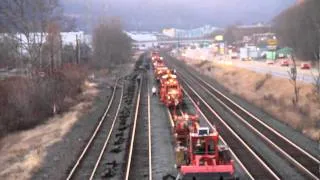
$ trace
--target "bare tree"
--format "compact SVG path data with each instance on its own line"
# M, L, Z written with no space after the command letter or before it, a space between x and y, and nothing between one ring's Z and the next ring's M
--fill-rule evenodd
M279 15L275 19L275 29L281 45L290 47L294 49L295 55L303 60L312 60L318 72L313 73L314 81L314 88L317 95L320 96L320 31L320 13L319 9L320 5L320 0L308 0L301 4L291 7L284 11ZM296 72L295 57L293 57L294 66L290 73L290 78L295 90L295 94L294 103L297 104L299 97L299 89L296 84L296 74L292 72Z
M234 32L236 28L236 26L231 26L227 27L224 33L224 38L227 43L230 44L236 41L237 40L234 34Z
M76 52L75 49L72 44L66 44L68 45L64 45L62 48L62 63L65 64L70 64L74 63L75 57Z
M316 70L316 72L313 72L312 70L312 75L314 79L314 89L317 96L320 100L320 13L319 9L320 5L320 1L309 1L305 4L308 9L310 13L310 14L309 18L314 25L315 29L315 34L316 34L315 38L312 39L316 41L317 41L317 46L315 46L314 51L314 57L315 61L314 66Z
M295 58L292 54L291 58L293 63L293 66L289 69L291 70L287 73L289 73L290 81L293 86L294 90L294 96L292 100L293 105L297 105L299 101L299 98L300 88L297 83L297 75L298 75L297 71L297 67Z
M311 71L314 81L313 87L314 85L314 90L319 99L320 99L320 52L318 55L314 55L317 56L318 61L316 63L315 61L315 66L316 72ZM320 47L319 45L319 49L320 51Z
M1 6L0 17L2 18L2 22L6 24L6 31L11 34L13 38L17 39L20 43L20 45L23 49L27 51L29 58L31 64L36 65L42 66L41 50L45 39L45 33L47 29L48 24L56 19L58 22L61 11L59 7L58 0L1 0ZM20 33L24 36L17 36L17 33Z
M276 33L281 45L290 47L294 49L296 57L300 58L304 60L315 60L314 55L315 51L318 55L319 51L320 39L318 35L319 33L319 28L317 24L319 24L320 14L319 8L320 4L318 0L309 0L302 4L294 6L289 8L276 17L274 21Z
M123 32L120 20L112 18L110 19L104 20L94 29L93 36L93 48L94 64L101 67L111 67L115 65L121 64L125 62L130 58L131 50L131 41L129 37Z
M48 31L47 29L48 34L46 43L49 50L50 68L51 74L57 66L60 65L61 61L61 42L62 42L61 38L59 25L53 22L54 23L49 24L48 27Z
M2 36L0 39L0 67L15 67L20 65L18 61L17 62L19 53L18 44L19 46L18 42L11 38L7 36Z
M75 18L71 16L63 15L61 18L60 24L61 28L61 31L65 32L69 32L77 30L76 29L76 18Z

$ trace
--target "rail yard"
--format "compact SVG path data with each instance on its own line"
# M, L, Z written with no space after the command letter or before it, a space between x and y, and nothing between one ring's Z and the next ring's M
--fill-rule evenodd
M0 180L240 180L320 180L320 0L302 0L262 1L244 0L206 1L187 0L163 1L115 0L91 0L87 1L71 0L0 0Z
M307 147L303 146L303 142L298 142L271 125L258 115L238 103L211 80L180 61L163 53L152 51L142 54L136 64L134 73L130 76L117 79L113 88L113 92L105 111L87 143L67 174L65 179L186 179L288 179L319 179L319 157L316 150L312 144Z

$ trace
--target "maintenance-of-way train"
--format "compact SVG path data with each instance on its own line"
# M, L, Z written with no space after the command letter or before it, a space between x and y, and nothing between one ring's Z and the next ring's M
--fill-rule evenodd
M214 128L210 129L209 127L200 127L199 118L199 113L193 114L183 113L180 108L181 113L177 116L177 107L183 102L183 94L182 87L175 72L166 66L163 61L163 57L161 57L159 52L151 52L151 61L155 78L158 84L160 101L168 108L170 109L173 121L173 133L175 140L175 152L176 162L175 166L179 172L176 178L178 180L187 180L218 179L235 179L235 173L234 162L231 158L228 147L225 145L219 145L219 132ZM200 110L196 107L197 112Z

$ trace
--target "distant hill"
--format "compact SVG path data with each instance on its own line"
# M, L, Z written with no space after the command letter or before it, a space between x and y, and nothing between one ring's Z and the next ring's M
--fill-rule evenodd
M297 0L270 0L266 1L248 0L201 1L193 0L164 0L160 1L142 0L90 0L85 1L81 0L61 0L61 3L65 9L65 11L68 15L76 17L78 20L78 26L81 28L86 28L98 21L98 17L105 16L117 16L122 18L126 29L129 30L159 30L165 27L174 27L184 29L190 29L202 26L205 24L210 24L215 26L224 27L230 24L239 23L246 24L250 24L258 22L266 22L270 20L284 9L293 4Z

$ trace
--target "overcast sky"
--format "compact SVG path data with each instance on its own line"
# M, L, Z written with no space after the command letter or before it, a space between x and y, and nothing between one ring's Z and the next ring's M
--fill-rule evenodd
M121 17L127 29L144 30L157 30L166 27L191 28L208 24L221 27L236 23L250 24L258 22L268 22L276 15L286 8L294 4L296 0L63 0L62 3L64 6L67 13L78 16L87 16L88 13L92 13L94 17L103 16L117 16Z

